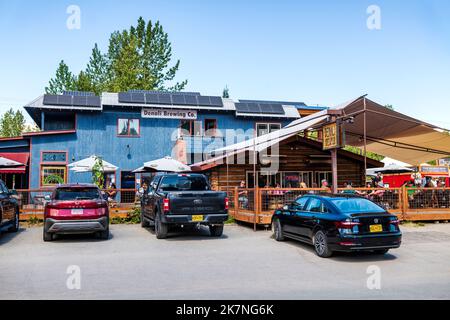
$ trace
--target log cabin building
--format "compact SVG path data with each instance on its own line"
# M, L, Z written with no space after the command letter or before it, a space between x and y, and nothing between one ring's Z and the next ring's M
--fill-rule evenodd
M257 177L256 186L260 188L299 188L302 181L308 188L319 187L323 178L332 184L331 163L331 157L329 152L322 149L322 143L299 135L296 135L280 142L278 155L272 159L278 159L278 170L272 172L268 169L271 165L265 165L258 161L256 168ZM193 165L194 170L205 173L209 176L212 188L217 189L224 187L238 187L241 181L245 181L246 188L254 188L254 168L251 155L248 151L245 155L245 161L238 161L236 155L232 161L230 156L228 166L225 161L206 161ZM364 157L351 152L340 149L338 153L338 186L343 187L345 183L351 182L353 186L365 187L365 174ZM381 162L367 158L367 168L383 167Z

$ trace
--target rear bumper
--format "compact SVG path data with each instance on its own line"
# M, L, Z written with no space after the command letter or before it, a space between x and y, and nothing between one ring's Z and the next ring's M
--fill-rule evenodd
M367 251L374 250L391 249L400 247L401 243L402 237L401 233L397 233L393 234L368 235L360 236L342 236L329 239L329 246L331 250L336 251L343 251L347 252L358 251Z
M173 215L167 214L169 215L162 215L160 220L164 223L171 224L199 224L197 223L204 224L222 224L226 221L228 220L228 214L209 214L203 215L203 220L199 221L192 221L192 215Z
M65 234L84 233L91 233L100 231L104 231L108 228L109 222L108 217L102 217L97 219L81 220L58 220L50 218L45 219L44 226L46 232L53 233Z

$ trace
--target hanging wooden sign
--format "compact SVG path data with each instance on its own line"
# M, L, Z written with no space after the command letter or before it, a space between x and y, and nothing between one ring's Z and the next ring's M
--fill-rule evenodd
M332 124L325 125L322 129L322 133L323 149L326 150L332 149L339 148L341 147L342 137L342 132L340 126L337 125L337 123L330 123Z

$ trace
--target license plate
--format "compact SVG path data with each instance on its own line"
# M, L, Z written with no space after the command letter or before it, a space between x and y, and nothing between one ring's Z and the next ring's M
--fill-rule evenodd
M370 225L370 232L372 233L377 232L381 232L383 231L382 226L381 224L376 224L378 225Z
M204 216L202 215L193 215L192 217L192 221L195 222L203 221L204 220Z
M82 215L83 213L83 209L71 209L71 214L74 215Z

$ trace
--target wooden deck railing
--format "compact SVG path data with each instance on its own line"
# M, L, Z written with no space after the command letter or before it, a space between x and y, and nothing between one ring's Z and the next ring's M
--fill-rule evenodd
M367 198L384 207L390 212L397 215L402 220L430 221L441 220L450 220L450 188L403 188L355 188L351 189L339 188L338 193L344 193L357 194ZM222 187L218 189L227 192L230 200L230 215L240 221L252 223L256 225L270 225L273 212L278 208L293 201L301 195L309 193L327 193L327 190L320 188L254 188Z

